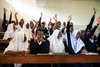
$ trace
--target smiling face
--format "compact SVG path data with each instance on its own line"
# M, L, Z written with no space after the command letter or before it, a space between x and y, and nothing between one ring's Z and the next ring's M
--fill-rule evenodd
M44 34L43 30L39 29L37 29L36 34L37 39L43 38Z

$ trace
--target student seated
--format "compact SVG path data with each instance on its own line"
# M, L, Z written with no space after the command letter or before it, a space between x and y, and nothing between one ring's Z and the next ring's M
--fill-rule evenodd
M96 40L96 38L94 34L96 30L100 23L99 22L100 17L99 19L98 17L97 23L93 28L92 26L95 18L96 10L97 9L93 8L94 12L89 24L87 26L85 30L84 39L83 40L85 44L86 48L88 52L97 52L97 48L95 40Z
M68 18L67 28L67 32L68 46L68 50L69 54L76 54L87 53L87 50L86 50L84 42L80 39L80 31L78 30L74 30L72 35L72 33L70 33L70 21L72 18L71 14ZM69 64L70 67L93 67L93 65L91 64L83 63L85 64L79 63L81 64L78 63L76 64Z
M17 32L15 37L10 41L8 47L5 49L4 54L9 55L15 55L13 56L21 55L25 56L26 55L29 53L28 47L25 46L26 36L24 32L20 31L21 32ZM16 67L21 67L22 64L13 64L15 65L10 65Z
M35 37L31 39L29 48L30 50L30 54L38 54L39 53L44 54L45 53L49 53L49 49L50 45L49 41L43 38L44 35L43 30L39 29L37 29L36 32L36 36L33 36ZM23 66L21 67L35 67L33 66L38 67L50 67L50 65L48 64L23 64Z
M5 33L3 39L10 40L14 37L17 31L15 27L15 25L16 24L13 23L9 24Z

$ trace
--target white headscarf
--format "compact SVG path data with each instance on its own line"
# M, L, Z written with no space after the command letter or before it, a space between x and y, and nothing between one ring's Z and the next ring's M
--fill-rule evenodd
M30 24L28 22L26 22L25 23L22 30L21 31L25 32L27 39L27 40L31 40L29 39L32 38L32 31L31 33L32 29L30 28ZM27 23L29 24L29 28L27 29L26 27Z
M22 30L22 26L21 28L20 24L16 25L15 26L18 31L21 31Z
M14 51L21 51L25 50L26 51L28 47L26 45L24 41L24 37L25 33L21 31L18 31L15 36L9 43L8 47L5 49L4 53L9 50ZM22 64L14 64L15 67L21 67Z
M80 30L74 30L72 35L71 36L71 41L72 47L75 53L78 53L81 49L84 45L85 47L85 45L81 39L80 40L80 36L77 40L76 36L79 31L81 34Z
M24 37L25 33L21 31L17 32L14 38L10 41L8 46L5 50L4 53L9 50L14 51L22 51L27 49L28 47L25 46Z
M65 47L64 46L62 36L59 40L57 37L60 31L58 30L54 30L53 34L47 39L50 41L50 48L51 52L56 53L61 53L65 52Z
M7 30L4 35L3 39L13 38L15 34L15 33L18 31L14 30L13 26L14 28L14 23L12 23L8 25Z

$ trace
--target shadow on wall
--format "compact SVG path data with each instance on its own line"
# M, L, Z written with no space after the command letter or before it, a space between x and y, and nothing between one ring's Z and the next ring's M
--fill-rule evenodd
M2 19L0 17L0 32L3 31L2 26Z

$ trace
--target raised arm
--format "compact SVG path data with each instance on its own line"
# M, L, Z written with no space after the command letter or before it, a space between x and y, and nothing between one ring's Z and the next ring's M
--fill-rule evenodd
M67 26L64 26L61 30L62 33L64 33L64 29L65 30Z
M10 10L10 14L9 23L10 25L12 18L12 12Z
M7 27L6 22L6 11L7 11L5 7L3 10L4 13L2 25L4 33L6 30L5 26L6 27Z
M51 25L51 19L52 21L51 17L48 24L48 26Z
M6 23L6 11L7 11L5 7L3 10L4 11L3 22Z
M37 23L37 21L33 19L34 22Z
M89 39L95 32L97 28L100 24L100 17L98 17L96 25L94 27L87 35L85 33L85 39Z
M18 21L17 16L18 13L16 11L15 16L15 20L16 20L15 24L18 25Z
M39 25L37 26L41 27L41 19L43 15L42 11L40 14L39 23Z
M58 22L57 18L57 14L54 15L56 16L52 18L55 20L55 23L53 27L53 32L56 28L57 30L57 20Z
M67 27L67 31L66 29L67 34L68 44L68 50L69 54L74 54L73 48L72 47L71 42L70 29L70 22L72 18L71 14L68 18Z
M89 24L88 23L87 27L85 31L91 30L95 17L95 16L97 9L96 10L94 6L93 9L94 12Z

